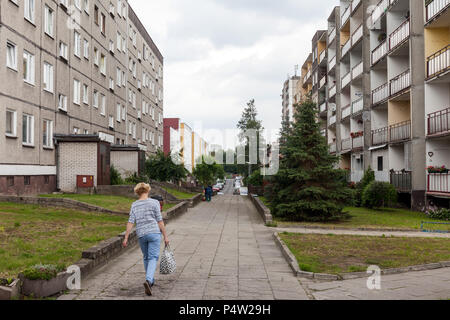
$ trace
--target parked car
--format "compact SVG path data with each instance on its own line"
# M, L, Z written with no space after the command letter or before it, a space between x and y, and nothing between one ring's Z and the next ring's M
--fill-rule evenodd
M214 185L213 187L213 191L215 192L219 192L221 190L219 186L218 185Z

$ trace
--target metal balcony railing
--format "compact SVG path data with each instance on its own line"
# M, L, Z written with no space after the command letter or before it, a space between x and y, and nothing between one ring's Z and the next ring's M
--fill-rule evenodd
M320 105L319 109L319 113L323 113L327 111L327 102L324 102L324 103Z
M412 188L412 172L410 171L398 171L400 172L391 171L390 176L390 183L400 192L411 192Z
M351 72L348 72L347 74L342 77L341 87L342 89L346 87L350 82L351 80Z
M364 69L363 68L363 62L361 61L360 63L355 66L352 70L352 79L354 80L362 74Z
M360 113L364 108L364 101L362 97L352 103L352 114L354 115Z
M410 70L406 70L406 71L392 79L390 82L390 94L391 96L396 94L404 90L408 89L411 85L411 77Z
M321 63L325 60L326 56L326 50L324 50L320 53L319 58L319 63Z
M450 133L450 108L446 108L446 109L432 113L428 115L428 135L432 135L446 133Z
M437 193L446 193L446 194L450 193L450 173L429 173L428 176L428 192Z
M364 136L360 136L352 139L352 149L354 150L364 148Z
M388 43L386 39L385 41L372 51L372 65L376 65L375 64L386 56L387 56L388 52Z
M352 148L352 139L350 138L346 139L345 139L341 141L341 150L344 151L350 151Z
M406 40L409 38L410 34L410 21L409 19L405 21L394 31L393 31L389 37L389 48L391 51L395 49L399 46Z
M334 57L330 59L329 66L329 71L331 71L336 65L336 56L334 56Z
M393 125L392 124L389 128L390 133L389 135L391 144L393 142L399 142L409 140L411 139L411 121L409 120Z
M327 82L327 76L324 76L319 82L319 88L322 88Z
M363 36L363 24L361 24L354 32L352 35L351 40L352 38L352 46L354 46Z
M344 11L341 16L341 22L342 20L341 26L344 26L349 18L350 18L351 10L351 5L349 5Z
M334 28L329 32L328 39L328 44L332 44L330 43L336 38L337 30L336 32L336 27L332 27Z
M350 37L342 46L341 49L341 57L343 57L347 54L351 47L351 44L352 42Z
M336 85L334 85L330 88L329 89L329 98L331 98L336 95Z
M330 153L336 153L337 149L336 143L332 143L328 145L330 146L329 147Z
M383 127L385 128L375 129L377 130L372 130L372 145L374 146L386 144L389 142L389 127Z
M449 70L450 70L450 44L445 47L427 58L427 77L430 78L434 77Z
M450 0L431 0L426 6L426 21L429 22L442 12L448 9L450 5Z
M372 96L372 104L375 105L380 103L388 99L389 97L389 83L386 83L374 90L373 89Z
M353 0L351 5L352 9L352 14L354 13L357 7L358 7L362 0Z
M345 106L342 110L342 114L341 116L342 120L343 120L350 116L351 114L351 105L349 105Z

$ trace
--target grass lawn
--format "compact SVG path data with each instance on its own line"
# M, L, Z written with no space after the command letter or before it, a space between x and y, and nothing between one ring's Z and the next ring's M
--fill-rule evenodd
M184 200L190 199L196 195L196 193L181 192L176 189L166 187L162 188L170 194L176 197L177 199Z
M351 217L349 220L338 222L325 223L293 222L287 222L279 219L275 219L278 227L295 227L296 225L309 226L315 226L326 227L331 229L336 228L366 228L389 229L406 229L420 230L422 221L445 223L445 221L439 221L428 218L426 214L419 212L415 212L403 209L394 209L372 210L364 208L352 208L346 208L345 211L349 212ZM450 225L426 225L427 229L450 231Z
M81 259L81 254L83 250L87 249L104 240L116 236L125 230L128 217L105 214L83 212L65 209L46 208L37 206L6 203L0 203L0 278L17 277L18 273L30 266L41 263L48 264L56 264L63 263L68 266Z
M137 199L133 199L126 197L119 196L97 195L68 194L59 195L55 195L51 194L49 195L41 195L41 197L56 198L64 198L71 199L86 203L93 205L99 206L109 210L123 212L129 212L132 204ZM162 210L167 210L173 207L173 204L165 204Z
M450 261L450 240L433 238L402 238L380 237L347 236L335 235L308 235L284 233L279 235L298 260L301 270L311 272L320 273L337 274L366 271L369 265L376 265L383 269L411 266L446 261Z

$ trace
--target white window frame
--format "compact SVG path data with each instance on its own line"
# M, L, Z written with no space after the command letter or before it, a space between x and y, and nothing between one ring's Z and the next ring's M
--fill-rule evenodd
M35 24L35 0L24 0L24 17L25 19L33 24Z
M74 30L74 55L78 57L80 57L81 53L81 34L78 32Z
M81 86L81 82L79 80L75 79L73 81L73 103L77 105L80 105Z
M22 145L34 147L34 116L32 115L26 114L24 113L22 117ZM26 126L26 136L23 135L25 124Z
M35 83L35 56L27 51L25 49L23 53L23 57L24 61L26 58L26 68L22 71L26 72L26 78L24 73L24 81L29 84L34 85Z
M54 11L49 6L45 5L44 12L44 29L46 34L52 38L54 37Z
M89 105L89 86L87 84L83 84L83 102L85 105Z
M58 109L61 110L68 112L67 111L67 96L63 94L60 93L58 97Z
M47 62L43 62L43 90L47 92L52 93L54 92L54 70L53 65Z
M6 66L11 69L17 71L17 47L13 42L9 41L7 41L6 59ZM13 52L12 53L12 54L9 53Z
M89 54L90 48L89 41L86 39L84 39L84 58L88 60L89 60Z
M42 130L43 137L42 135L43 141L43 147L49 149L53 149L53 121L45 119L43 121L43 132ZM44 139L44 124L46 124L46 129L47 129L45 133L47 139Z
M8 137L16 138L17 136L17 111L10 109L7 108L5 113L5 134ZM6 122L8 119L8 117L6 115L8 113L9 113L12 115L11 120L11 131L13 132L7 132L6 129Z

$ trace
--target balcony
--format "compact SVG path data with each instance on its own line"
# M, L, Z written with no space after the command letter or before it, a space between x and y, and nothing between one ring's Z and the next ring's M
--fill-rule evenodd
M387 83L383 85L372 91L372 105L376 105L383 102L389 98L389 84Z
M355 115L363 111L364 107L364 102L362 97L352 103L352 115Z
M355 66L352 70L352 79L354 80L360 76L363 72L363 62L361 61L360 63Z
M426 22L428 23L443 12L444 11L448 9L450 5L450 0L431 0L426 6Z
M395 171L391 171L390 176L390 183L400 192L407 193L411 192L412 188L412 172L410 171L401 171L397 172Z
M394 31L393 31L389 37L389 47L390 51L392 51L398 47L405 41L409 38L410 34L410 21L409 19L405 21Z
M341 119L343 120L347 118L351 115L351 105L349 105L345 107L342 110Z
M319 82L319 88L321 88L326 85L327 81L327 77L325 75Z
M345 152L348 151L352 150L352 139L350 138L346 139L341 141L341 151Z
M320 131L320 134L324 137L326 137L326 129L324 129Z
M337 32L336 31L336 27L332 27L334 28L329 32L328 37L328 45L331 44L336 37Z
M333 69L336 65L336 56L335 56L332 58L331 59L329 63L329 71L333 70Z
M364 136L362 135L357 137L356 137L352 139L352 150L364 149Z
M389 138L391 143L396 143L406 141L411 139L411 122L410 120L392 125L389 128Z
M341 50L341 58L343 58L349 51L351 47L351 38L349 38L346 43L342 45Z
M359 5L361 4L362 0L353 0L351 6L352 10L352 14L354 14Z
M349 5L344 11L341 16L341 27L345 26L346 23L350 17L351 11L351 5Z
M329 98L331 98L336 95L336 85L333 85L333 86L329 88Z
M348 72L347 74L342 77L341 86L342 90L344 88L350 83L351 79L351 72Z
M324 50L320 53L319 58L319 63L322 63L326 58L326 50Z
M320 105L319 109L319 113L321 114L326 112L327 110L327 102L324 102L324 103Z
M336 143L332 143L330 144L329 145L329 150L331 154L336 153L337 149Z
M450 108L448 108L443 110L432 113L428 115L428 135L430 136L435 135L450 134Z
M429 173L428 176L428 192L431 193L436 193L450 195L450 173Z
M385 128L375 129L377 130L372 130L372 146L376 146L386 144L388 144L389 140L389 128L387 127L383 127Z
M427 76L428 78L432 78L437 76L443 73L448 71L450 68L450 44L445 47L427 58Z
M379 20L385 13L389 7L390 3L389 0L381 0L373 11L371 17L372 21L372 25L373 24Z
M385 41L372 51L372 66L374 65L382 59L388 54L388 43L385 39Z
M352 46L354 46L363 36L363 24L361 24L355 31L352 36L351 38L352 40Z
M329 126L332 126L336 124L336 115L332 116L331 116L329 120Z
M410 70L408 70L397 76L390 81L390 95L392 96L397 94L409 88L411 84L411 77Z
M390 176L389 171L375 171L375 180L379 182L385 182L389 183L390 181Z

